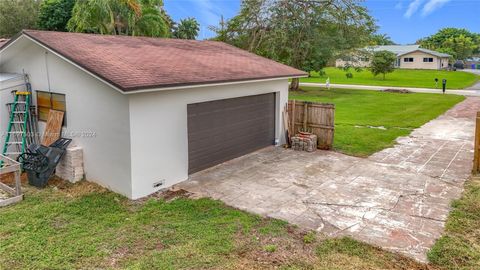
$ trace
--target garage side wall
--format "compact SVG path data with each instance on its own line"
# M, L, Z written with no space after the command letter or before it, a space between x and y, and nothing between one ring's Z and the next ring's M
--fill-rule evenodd
M130 102L132 185L132 193L134 199L146 196L162 188L168 187L188 179L188 147L187 108L188 104L269 93L276 92L276 111L275 130L276 138L280 143L284 143L283 121L281 113L288 100L288 80L282 79L271 81L246 83L209 87L204 87L176 90L162 91L129 95ZM160 186L154 187L155 183L165 183Z
M23 43L14 47L22 50L12 56L12 51L6 52L2 60L1 71L21 73L23 69L29 75L33 90L48 91L47 66L48 67L51 92L66 94L66 126L63 130L63 136L74 139L72 143L83 148L84 162L84 168L87 180L96 182L126 196L131 197L130 167L129 108L129 98L52 53L47 53L44 48L28 40L18 40ZM0 116L1 130L3 135L6 129L8 118L4 104L13 101L8 91L2 91L0 105L1 112ZM46 122L38 122L42 133ZM3 136L0 142L3 146L4 138Z

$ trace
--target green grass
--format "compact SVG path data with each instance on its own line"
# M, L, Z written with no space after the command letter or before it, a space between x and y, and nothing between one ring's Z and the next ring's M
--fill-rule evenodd
M414 129L437 117L457 103L463 100L463 96L434 94L422 94L418 93L402 94L363 90L334 89L330 90L308 87L302 87L302 91L290 92L290 99L302 100L316 102L325 102L335 104L335 127L334 146L335 150L348 154L358 156L366 156L393 145L397 137L407 135Z
M450 214L447 221L444 235L438 240L428 254L428 258L433 264L445 269L480 269L480 178L474 178L466 183L464 193L462 197L452 203L453 210Z
M18 204L0 209L0 269L193 269L371 269L417 269L424 266L409 259L345 238L338 240L323 240L313 237L311 232L302 231L279 220L262 218L227 206L216 200L179 198L166 200L161 198L151 199L141 202L132 202L119 195L104 190L90 183L84 182L78 184L47 188L43 190L27 188L26 199Z
M311 82L324 83L329 76L331 84L373 85L371 86L394 86L407 87L430 88L435 88L434 78L438 78L440 81L439 86L441 89L441 80L445 78L447 81L447 89L462 89L470 86L480 79L480 76L466 72L456 71L430 70L417 70L397 69L392 73L387 74L384 81L382 75L374 77L370 71L365 69L359 72L352 70L353 78L348 79L345 74L346 72L338 68L329 67L323 70L327 73L323 76L320 76L316 73L313 72L309 78L302 78L300 82Z

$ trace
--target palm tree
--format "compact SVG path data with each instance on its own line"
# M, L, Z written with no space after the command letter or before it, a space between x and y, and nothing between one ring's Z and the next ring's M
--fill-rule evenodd
M162 14L163 0L86 0L84 1L77 1L72 12L72 17L68 23L67 30L74 32L83 32L118 35L129 35L134 36L136 35L158 37L164 37L168 36L170 26Z
M395 41L394 43L391 38L386 34L372 34L370 40L371 38L371 43L373 43L373 45L395 45Z
M182 19L178 25L176 27L173 34L175 38L182 39L196 39L197 36L200 29L200 26L196 19L192 18L188 18L186 19Z

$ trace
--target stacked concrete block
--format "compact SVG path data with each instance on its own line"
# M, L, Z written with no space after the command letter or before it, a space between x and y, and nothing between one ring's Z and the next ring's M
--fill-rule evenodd
M314 152L317 148L317 136L313 134L305 132L300 132L302 133L297 134L291 138L292 148L293 150L300 151Z
M84 178L83 159L83 151L81 147L76 146L72 146L67 148L65 153L61 160L57 166L55 174L59 177L65 180L69 181L73 183L80 181Z

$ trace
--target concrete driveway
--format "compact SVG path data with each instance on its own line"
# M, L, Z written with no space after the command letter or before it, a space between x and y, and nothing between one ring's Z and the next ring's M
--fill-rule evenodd
M410 136L399 138L396 146L377 153L368 158L357 158L330 151L318 151L314 153L298 152L277 147L270 147L192 175L189 180L176 186L195 194L221 200L234 207L262 215L280 219L332 236L350 235L356 239L393 251L399 252L421 261L426 261L426 253L442 233L452 200L461 196L463 183L469 176L471 170L475 112L480 110L480 98L470 97L443 115L414 131Z
M460 71L471 73L478 75L480 75L480 69L465 69ZM470 90L475 90L480 91L480 81L477 82L477 83L465 89Z

